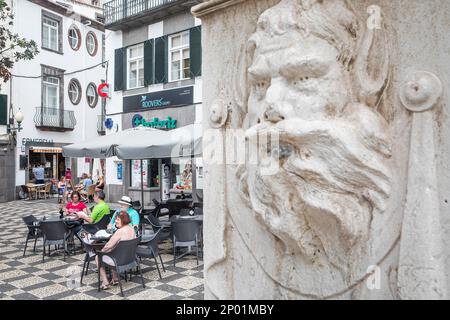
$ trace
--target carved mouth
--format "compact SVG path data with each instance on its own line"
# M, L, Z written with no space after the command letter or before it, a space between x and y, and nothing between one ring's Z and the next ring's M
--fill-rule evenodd
M278 161L282 164L299 150L300 146L295 140L295 137L284 130L280 130L274 125L265 123L263 124L259 124L247 130L246 135L247 144L248 143L258 144L256 149L259 153L259 156L263 157L264 156L273 160Z

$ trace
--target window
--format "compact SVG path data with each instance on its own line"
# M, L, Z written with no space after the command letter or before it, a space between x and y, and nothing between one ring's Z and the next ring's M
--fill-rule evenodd
M98 100L97 88L95 84L94 83L90 83L87 88L86 93L87 100L88 104L91 108L95 108L96 105Z
M98 43L97 40L95 33L94 33L91 31L87 33L86 38L86 47L88 52L91 56L95 56L97 52Z
M189 36L189 31L187 31L182 33L175 35L169 37L169 82L182 80L190 77L190 59Z
M43 34L42 35L42 47L45 48L56 51L59 51L59 21L50 18L45 16L43 16L42 21L43 24L42 29Z
M72 26L71 26L68 32L68 38L69 44L72 49L76 51L80 48L81 44L81 34L78 28L74 25Z
M44 76L43 81L43 108L46 109L46 114L51 115L56 115L59 108L59 90L60 80L58 77L48 76Z
M127 84L128 82L127 88L130 89L136 88L145 86L144 85L144 46L145 45L141 44L128 48L127 53L127 57L128 64L127 62L128 77Z
M71 79L69 83L68 89L68 93L70 101L75 105L76 105L80 102L82 93L81 92L81 87L80 82L76 79Z
M143 160L142 164L143 168L143 182L144 188L156 188L160 186L160 180L159 169L161 165L161 160L157 159L150 159L148 160ZM141 160L130 160L131 169L130 172L131 176L130 183L130 187L139 188L141 187Z

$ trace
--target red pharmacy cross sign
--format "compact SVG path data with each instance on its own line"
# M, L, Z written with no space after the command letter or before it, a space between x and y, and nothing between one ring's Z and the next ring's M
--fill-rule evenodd
M107 98L109 93L109 84L105 83L103 83L98 86L98 92L99 96L103 98Z

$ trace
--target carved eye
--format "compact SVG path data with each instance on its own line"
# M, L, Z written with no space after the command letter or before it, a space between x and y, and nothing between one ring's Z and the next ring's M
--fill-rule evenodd
M308 76L302 76L297 78L293 80L292 81L292 85L296 87L302 87L308 84L310 81L312 77Z

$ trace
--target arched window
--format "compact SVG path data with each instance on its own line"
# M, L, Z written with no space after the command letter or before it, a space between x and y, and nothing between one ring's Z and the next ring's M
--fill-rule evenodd
M97 89L96 85L94 83L90 83L87 87L86 91L86 95L88 104L91 108L95 108L98 100L98 96Z
M86 38L86 47L88 52L91 56L95 56L97 52L98 46L98 42L96 36L94 32L91 31L87 33Z
M80 102L82 94L81 85L79 81L76 79L74 78L70 80L68 88L68 92L69 98L72 103L72 104L76 105Z
M74 25L72 25L69 29L68 34L68 38L69 44L72 49L76 51L80 48L82 40L81 39L81 34L79 29Z

